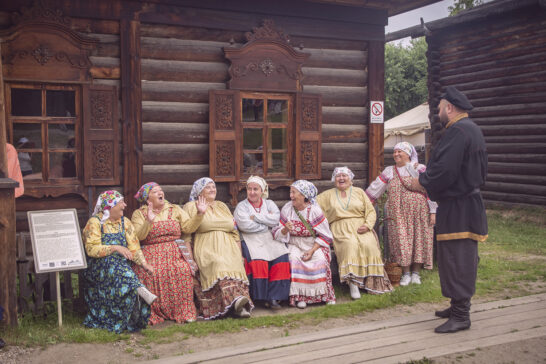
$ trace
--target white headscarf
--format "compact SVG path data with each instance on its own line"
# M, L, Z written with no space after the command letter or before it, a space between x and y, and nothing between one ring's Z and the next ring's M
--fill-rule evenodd
M249 182L250 183L255 183L259 185L261 187L262 191L262 198L267 199L269 195L268 185L267 183L262 177L258 176L250 176L246 183L248 187Z
M351 181L354 179L354 174L348 167L344 166L340 167L336 167L333 172L332 174L331 181L334 182L337 175L342 173L348 175Z
M207 177L203 177L194 182L192 189L190 193L189 201L193 201L197 200L203 189L210 183L214 183L214 182L211 178Z
M306 180L297 180L290 186L296 188L301 194L311 202L311 204L315 204L316 202L315 196L316 197L318 193L318 191L314 184Z
M408 142L399 142L394 146L394 150L400 150L406 153L410 158L411 164L418 163L418 156L416 151L413 145Z

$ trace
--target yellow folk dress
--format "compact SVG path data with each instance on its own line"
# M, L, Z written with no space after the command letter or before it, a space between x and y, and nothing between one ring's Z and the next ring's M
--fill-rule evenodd
M317 201L324 213L329 223L333 236L333 245L339 268L340 282L351 282L366 290L370 293L378 294L392 291L392 287L384 270L384 266L377 238L373 231L376 219L376 214L373 206L369 199L361 188L353 186L346 190L346 198L341 197L341 192L336 187L323 192L317 196ZM363 234L357 233L358 228L364 225L370 230Z
M238 243L240 238L235 226L234 219L229 209L223 202L215 201L204 214L202 222L193 235L193 239L188 235L184 235L184 240L192 240L194 257L199 269L201 289L196 291L201 316L206 319L210 319L223 316L227 313L232 305L239 297L244 296L248 298L250 303L246 306L249 311L253 308L249 293L249 282L246 275L241 250ZM187 212L190 218L197 214L196 201L191 201L184 205L183 209Z

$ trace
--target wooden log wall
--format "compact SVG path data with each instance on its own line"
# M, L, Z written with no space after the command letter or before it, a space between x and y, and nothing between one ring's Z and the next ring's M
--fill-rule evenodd
M432 119L432 145L438 141L443 131L437 116L437 106L445 86L452 85L467 95L474 107L469 116L482 128L487 145L489 166L486 185L481 189L485 201L493 203L524 204L546 206L546 11L537 5L503 15L490 16L485 21L439 30L427 37L429 69L429 96Z
M184 25L184 18L179 25L158 24L145 21L157 18L153 14L141 17L142 104L143 182L154 181L162 184L168 199L174 202L186 202L194 180L208 175L209 168L208 129L208 90L213 89L226 89L229 63L224 57L222 47L241 46L245 42L244 33L259 25L258 21L267 17L254 14L241 14L229 28L219 29L217 25L210 27ZM304 92L322 94L323 108L322 181L316 181L320 191L331 186L330 178L334 167L346 164L356 173L356 185L363 186L367 185L368 113L367 41L330 37L310 36L311 31L316 25L313 19L298 19L298 29L303 29L299 35L285 29L298 51L309 53L310 57L303 67L304 79ZM218 199L227 202L229 198L228 185L218 184ZM288 200L288 189L280 188L270 194L272 199ZM200 19L222 17L209 11ZM283 18L286 24L296 20ZM256 19L256 23L249 23L247 19ZM331 34L336 34L333 27Z

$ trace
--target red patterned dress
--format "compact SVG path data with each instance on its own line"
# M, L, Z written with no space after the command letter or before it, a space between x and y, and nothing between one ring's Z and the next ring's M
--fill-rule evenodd
M176 321L178 323L195 321L197 316L193 298L193 278L189 264L185 261L175 241L181 237L181 227L178 219L173 218L173 213L177 215L181 213L181 209L177 206L169 204L165 207L160 215L156 217L145 239L141 241L141 248L146 260L154 268L154 276L150 275L137 265L133 268L141 281L149 290L159 297L151 306L152 310L149 322L152 325L168 320ZM133 215L133 220L137 220L137 228L143 229L142 224L144 213L148 212L144 206ZM140 213L140 219L134 217Z
M431 201L422 193L410 190L411 176L404 167L389 166L382 173L368 188L366 192L372 201L377 200L386 190L388 194L387 206L388 216L388 228L390 261L395 262L402 266L409 266L413 263L422 263L425 269L432 269L433 259L433 227L430 223L429 213L436 213L437 204ZM419 165L417 171L422 174L427 168L423 165Z

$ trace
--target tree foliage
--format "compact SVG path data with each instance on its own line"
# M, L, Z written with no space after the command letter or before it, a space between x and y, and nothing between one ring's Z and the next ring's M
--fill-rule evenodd
M476 6L483 4L483 0L456 0L453 5L448 7L448 11L450 12L450 16L453 16L464 10L470 9Z
M385 121L427 101L428 96L427 79L427 60L426 56L427 44L424 37L411 40L410 45L406 47L400 44L386 44L385 49Z

